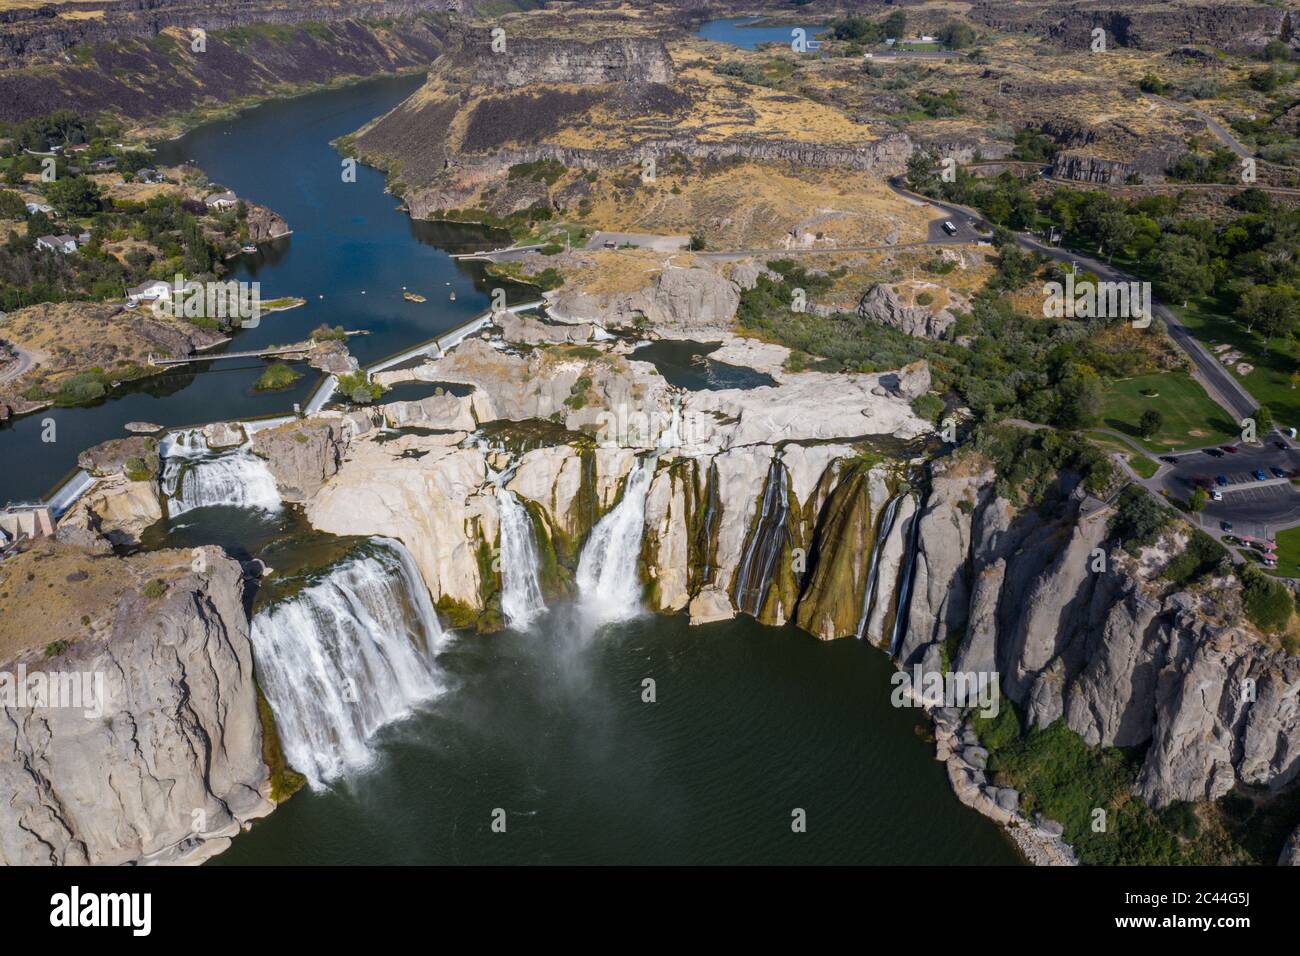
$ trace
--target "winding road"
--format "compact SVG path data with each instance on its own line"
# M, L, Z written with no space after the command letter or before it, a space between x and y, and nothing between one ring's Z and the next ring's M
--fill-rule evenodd
M1194 375L1210 396L1238 421L1253 414L1259 404L1218 360L1213 357L1166 305L1153 300L1153 313L1165 323L1170 336L1194 363ZM1015 233L1014 238L1019 248L1040 253L1062 262L1076 263L1107 281L1137 282L1141 280L1103 261L1078 252L1049 245L1025 233ZM949 215L973 220L977 225L988 229L992 228L979 212L969 207L927 198L913 193L891 180L890 188L902 197L925 202Z

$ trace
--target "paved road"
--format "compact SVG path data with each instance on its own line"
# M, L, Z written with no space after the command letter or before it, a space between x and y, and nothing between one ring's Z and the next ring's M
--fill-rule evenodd
M690 237L685 235L663 235L623 232L598 231L592 235L584 247L590 250L607 249L607 243L614 243L613 249L628 245L638 248L661 252L676 252L687 248L690 243Z
M1153 94L1145 94L1147 98L1170 108L1196 116L1204 122L1210 130L1222 143L1239 157L1246 158L1253 156L1254 152L1237 139L1234 134L1210 115L1194 107Z
M16 346L11 345L17 356L17 361L11 366L0 372L0 384L6 383L22 375L32 366L34 360L31 354Z
M1253 413L1258 404L1217 359L1213 357L1167 307L1153 299L1153 313L1164 321L1171 337L1194 363L1196 377L1214 399L1239 421ZM1038 252L1062 262L1075 263L1105 280L1130 282L1139 280L1120 269L1087 255L1046 244L1027 234L1017 233L1014 239L1021 248ZM949 216L972 219L983 228L992 228L976 210L961 205L934 200L926 200L933 206ZM915 199L925 199L890 181L890 187L899 195Z

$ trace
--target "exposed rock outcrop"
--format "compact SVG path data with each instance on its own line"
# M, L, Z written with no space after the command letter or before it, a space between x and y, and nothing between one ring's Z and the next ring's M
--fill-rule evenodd
M312 496L326 481L338 471L346 444L345 433L340 421L327 419L312 419L259 430L254 433L252 447L254 452L267 460L283 499L287 502L301 502Z
M956 321L956 317L946 309L933 310L925 306L904 306L894 288L884 283L876 283L862 296L857 309L858 315L866 320L889 326L912 336L934 339L942 338L950 326Z
M547 294L549 314L558 321L594 323L610 328L639 326L674 332L704 332L725 330L732 325L739 303L739 291L736 283L709 267L676 268L670 266L660 273L649 287L638 292L595 295L578 291L560 291Z
M192 571L196 558L188 551L149 556L147 568L127 559L99 558L121 564L115 576L137 582L125 589L104 626L83 636L53 660L32 651L6 664L4 670L80 675L82 692L53 706L26 707L3 704L0 745L8 756L0 765L0 785L7 797L0 805L0 861L11 864L106 864L197 861L223 849L243 822L270 811L268 772L262 760L262 740L239 566L214 547L202 549L203 571ZM141 586L148 574L163 594ZM172 570L157 567L170 556Z

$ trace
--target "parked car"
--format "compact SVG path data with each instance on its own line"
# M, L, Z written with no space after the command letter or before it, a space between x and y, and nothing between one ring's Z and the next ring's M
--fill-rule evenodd
M1213 489L1211 492L1211 496L1212 500L1217 501L1223 501L1223 496L1222 492L1217 489Z
M1253 477L1258 481L1262 481L1266 480L1267 476L1263 469L1256 469L1253 473Z
M1218 475L1215 479L1216 483L1221 487L1227 486L1229 482L1225 475Z
M1274 446L1281 450L1289 450L1290 446L1286 442L1282 440L1274 440Z
M1216 448L1206 448L1203 453L1215 458L1220 458L1224 456L1224 452Z
M1278 478L1284 478L1287 476L1284 470L1275 466L1274 466L1269 469L1273 475Z
M942 227L945 232L951 236L957 234L958 230L954 223L950 221L943 221Z
M1223 445L1225 446L1220 446L1222 450L1228 453L1233 454L1238 453L1238 447L1234 445Z
M1228 521L1221 521L1221 530L1226 533L1231 533L1234 529L1232 523Z

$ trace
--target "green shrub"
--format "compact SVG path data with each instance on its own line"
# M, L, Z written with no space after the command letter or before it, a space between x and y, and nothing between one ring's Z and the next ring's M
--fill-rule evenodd
M102 373L84 372L68 377L60 382L54 398L55 404L61 407L68 407L92 403L104 397L107 391Z
M253 386L255 391L271 391L282 390L290 387L303 376L285 362L271 362L266 367Z
M69 642L65 640L56 640L46 645L44 649L44 657L51 658L59 656L66 652L70 646Z
M143 589L144 596L150 600L158 600L166 594L167 590L167 584L160 579L153 579L146 584Z
M931 392L920 396L912 402L912 409L918 416L932 422L937 422L945 407L943 400Z
M354 372L339 376L337 380L337 387L339 394L345 395L353 404L366 405L378 400L383 395L384 389L380 384L369 380L364 370L358 370Z
M1252 565L1242 566L1239 574L1243 588L1243 604L1248 619L1262 631L1271 632L1280 630L1288 624L1295 607L1295 601L1289 588Z

